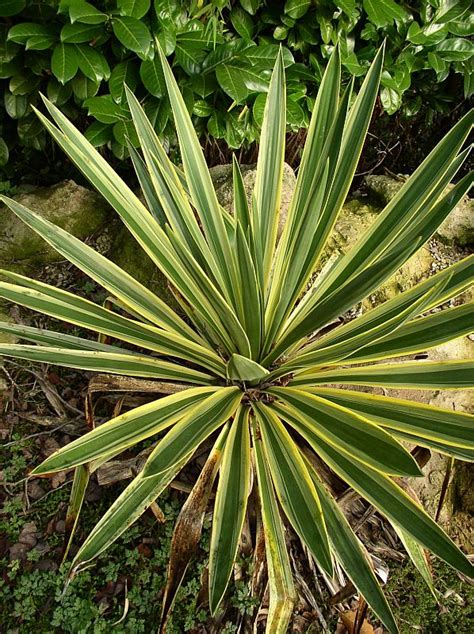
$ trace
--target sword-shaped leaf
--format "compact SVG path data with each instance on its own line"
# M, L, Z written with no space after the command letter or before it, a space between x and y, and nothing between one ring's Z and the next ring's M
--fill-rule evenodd
M388 433L375 424L346 408L312 394L299 390L287 387L281 388L276 387L268 390L270 394L280 399L290 407L284 407L277 403L273 403L274 410L282 416L289 410L309 429L337 449L354 456L371 467L389 474L419 476L421 472L416 462L408 451Z
M315 306L310 299L307 303L311 310L304 311L292 322L287 322L287 328L282 334L280 340L276 342L274 349L263 361L268 364L276 359L291 346L297 342L304 341L303 339L345 312L348 308L352 307L367 296L375 288L384 282L390 275L392 271L402 265L407 260L407 254L411 246L401 247L398 252L382 258L361 271L344 285L322 299L320 303Z
M257 273L249 246L242 227L238 220L235 229L235 239L234 244L237 256L237 272L238 278L236 282L239 288L238 297L237 314L247 333L252 354L254 358L258 357L260 351L261 341L263 333L263 305L262 292ZM249 227L249 234L251 234L251 227Z
M412 362L384 364L320 371L307 371L297 375L291 382L291 386L326 384L338 384L361 385L390 387L397 388L402 387L410 389L468 389L474 387L474 360L434 362L420 360Z
M334 174L323 210L320 216L315 238L312 244L312 257L315 264L322 252L328 237L336 221L343 203L348 193L359 160L377 96L384 58L384 45L379 50L365 78L355 101L350 110L346 121L340 149L337 161L333 168Z
M33 327L20 324L15 324L7 322L0 322L0 332L12 335L22 339L43 345L53 347L59 347L80 350L91 350L124 354L134 354L132 351L116 346L101 343L95 340L88 339L60 332L51 331L46 329Z
M366 312L362 315L340 326L321 338L305 347L306 351L314 350L327 347L344 341L350 337L354 337L391 319L410 306L436 285L440 288L440 296L433 296L431 301L424 310L428 310L454 297L470 287L474 276L474 255L471 255L432 276L408 290Z
M417 211L401 231L401 235L388 244L378 257L365 259L364 264L355 271L350 268L347 275L341 276L338 283L332 283L332 279L346 262L346 257L341 258L315 289L307 301L300 303L290 317L286 327L288 331L286 337L290 342L297 341L299 337L310 334L333 318L327 319L327 301L330 296L331 315L338 316L347 309L346 297L351 296L352 306L373 291L415 253L428 239L468 190L472 182L472 175L467 175L449 192L437 202L435 202L466 159L469 149L455 157L426 203L426 209ZM373 272L372 284L360 286L360 280L365 277L365 272ZM364 292L359 294L357 299L353 292L363 288ZM383 276L375 272L383 272ZM364 237L359 242L365 242ZM464 138L467 133L464 129Z
M376 614L391 633L397 633L398 629L394 617L381 588L376 578L367 552L353 531L343 512L339 508L337 503L326 489L317 475L316 470L307 462L307 466L320 499L328 531L329 538L337 558L353 583Z
M143 514L145 510L149 507L176 476L184 465L187 459L183 459L167 471L151 478L145 478L140 474L128 485L92 530L74 558L71 570L75 571L96 557L105 550Z
M255 385L261 382L269 374L267 370L254 361L241 355L233 354L227 366L227 376L230 381L239 381L249 385Z
M232 165L233 169L233 197L234 215L236 219L241 226L245 235L247 235L248 230L251 225L251 219L250 212L241 171L235 155L233 155L233 161Z
M216 391L216 387L200 387L188 389L175 394L169 395L120 415L99 426L52 454L31 473L35 475L45 474L72 468L106 455L118 453L135 444L171 426L210 395Z
M341 71L338 46L336 48L327 66L324 76L319 88L309 127L293 196L276 254L266 314L267 328L266 352L292 308L301 291L299 280L306 275L302 271L303 264L312 253L311 246L322 210L327 187L327 177L323 178L324 168L330 173L338 157L347 111L350 89L347 90L343 100L339 104L340 80Z
M209 602L212 615L217 610L226 590L236 557L245 517L249 492L251 463L250 452L249 408L242 406L238 411L232 424L226 443L219 472L219 480L214 509L209 561Z
M432 206L452 176L450 168L471 129L474 119L474 113L470 112L464 116L438 144L413 174L368 230L363 237L345 257L319 289L319 293L328 293L340 286L370 263L381 257L388 248L397 248L407 237L406 230L410 223L416 224L416 220L425 205ZM411 233L412 240L420 233ZM434 190L438 194L433 196Z
M328 574L332 575L332 562L330 553L326 528L319 499L304 462L300 451L273 410L260 403L256 403L253 407L256 417L271 475L279 501L292 526L310 550L317 561Z
M186 180L193 203L202 224L208 243L226 283L227 292L232 295L231 277L229 272L233 265L233 258L223 217L197 135L183 98L164 54L158 44L158 49L176 126Z
M148 356L136 354L122 354L91 350L73 350L69 348L62 348L24 344L0 344L0 355L38 362L48 363L95 372L103 372L128 376L147 377L165 380L178 381L200 385L208 385L212 383L211 375L180 365Z
M211 274L219 274L214 258L205 240L176 171L165 151L156 133L134 94L127 88L127 99L135 128L141 144L152 188L171 227L180 234L196 259Z
M203 289L193 281L189 270L179 261L167 235L141 202L118 176L96 150L52 103L45 99L45 105L60 129L55 127L46 117L36 110L37 115L57 143L71 158L88 179L118 212L125 224L149 256L193 307L206 323L218 329L222 343L232 353L234 349L228 333L229 326L224 326L221 320L228 321L233 327L235 319L233 312L209 280ZM242 333L237 329L238 336L242 339Z
M159 224L163 230L167 221L161 204L156 194L148 171L145 163L143 159L140 155L137 149L133 147L131 143L127 143L127 148L130 154L130 157L142 191L149 210L152 215Z
M304 387L305 391L319 396L334 403L342 406L385 428L395 432L401 432L409 436L411 435L454 447L468 448L474 450L474 416L464 412L449 410L402 399L355 391L320 387L310 388Z
M285 249L285 245L279 245L278 257L276 262L266 314L266 343L264 352L269 350L281 328L282 322L288 315L300 293L298 278L311 249L311 242L314 236L314 230L317 219L317 211L323 204L329 173L329 160L321 176L313 197L311 209L308 210L307 216L299 234L294 239L291 245Z
M89 465L79 465L75 470L73 480L65 521L63 563L67 557L74 538L75 532L78 525L79 519L89 482L90 476Z
M280 213L280 202L285 146L286 122L286 103L284 69L284 64L281 49L274 67L266 100L261 134L260 139L252 211L253 229L259 255L264 291L267 284L274 252Z
M143 317L151 321L162 328L191 337L195 336L191 329L159 298L118 266L72 235L31 210L13 200L2 196L3 202L26 224L37 233L56 250L97 282Z
M355 458L337 450L319 436L310 431L307 427L300 425L298 420L291 415L284 419L303 435L313 448L335 472L360 494L371 503L392 522L400 526L419 543L430 550L451 566L468 576L473 576L474 568L467 558L444 532L417 503L412 500L391 478L369 467Z
M396 331L381 338L374 342L359 349L346 358L346 361L359 363L421 352L429 349L472 332L474 328L474 301L459 306L441 311L420 319L413 320L403 325Z
M297 597L293 581L289 558L285 540L284 527L278 506L266 456L264 452L262 440L257 424L254 419L251 428L259 495L265 538L265 546L267 561L270 592L270 599L266 631L273 634L287 634L289 623Z
M148 458L142 473L145 478L153 477L169 469L180 460L192 454L202 442L234 415L242 397L242 393L238 387L223 387L218 389L199 404L188 414L181 419L164 437Z
M443 281L441 288L437 286L429 290L426 294L397 314L372 328L368 327L364 331L352 337L348 336L342 341L329 346L306 352L305 348L290 361L282 365L278 372L291 371L295 369L313 367L320 365L333 365L349 357L357 356L358 352L366 346L378 342L388 336L396 336L406 322L420 314L435 298L439 298L447 281Z
M394 528L404 547L410 558L430 590L435 600L438 600L438 595L433 583L433 576L429 561L428 555L425 549L405 531L394 523Z
M189 339L125 317L71 293L7 271L6 276L19 282L19 286L0 281L0 297L79 326L102 333L165 355L175 356L206 367L219 374L225 373L224 365L213 351Z

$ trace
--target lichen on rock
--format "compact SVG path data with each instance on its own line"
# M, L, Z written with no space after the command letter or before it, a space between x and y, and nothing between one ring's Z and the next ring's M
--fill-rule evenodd
M465 246L474 244L474 201L466 195L456 206L437 230L435 235L439 239L449 245L454 244ZM408 178L406 175L395 177L384 175L367 175L364 180L370 196L378 203L385 206L389 203L400 190ZM447 193L454 187L451 183L444 191L443 194Z

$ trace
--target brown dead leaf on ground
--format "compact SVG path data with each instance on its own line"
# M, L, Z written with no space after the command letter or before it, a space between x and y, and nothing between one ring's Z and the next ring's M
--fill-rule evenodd
M355 630L355 626L357 614L357 611L350 610L350 611L340 613L340 619L343 623L338 623L336 630L336 634L356 634ZM358 630L358 634L374 634L374 629L372 625L365 619Z

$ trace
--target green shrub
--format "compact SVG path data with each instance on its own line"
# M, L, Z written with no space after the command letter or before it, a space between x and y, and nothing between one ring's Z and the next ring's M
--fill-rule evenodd
M336 41L340 43L345 80L354 75L357 82L365 76L376 49L386 37L387 51L380 93L381 105L390 114L401 108L405 116L415 116L424 104L430 113L447 110L460 93L452 87L453 76L464 77L464 95L469 96L473 89L473 45L469 38L474 29L469 0L450 1L428 0L407 4L386 0L382 3L356 0L289 0L282 2L211 0L100 0L91 4L81 0L9 0L0 4L0 15L7 16L0 30L0 80L5 92L0 108L0 167L7 162L10 149L17 143L37 149L44 148L46 138L30 107L37 103L40 90L78 124L95 147L107 144L120 159L127 155L126 138L137 143L124 94L124 82L138 95L156 130L169 146L175 142L163 77L156 57L153 36L157 36L171 63L198 133L222 140L233 149L253 142L258 136L271 69L280 43L283 47L288 83L287 123L290 130L307 127L317 88L325 66Z
M445 193L470 153L462 148L474 122L472 111L460 120L417 169L354 247L330 267L322 267L326 244L351 185L375 105L383 67L383 49L378 52L355 100L349 87L341 93L341 59L336 46L321 82L291 204L280 238L280 197L286 139L286 100L284 56L278 53L265 108L253 196L248 204L238 162L234 162L234 215L221 209L186 104L161 49L159 57L179 139L183 170L173 166L132 90L125 93L142 153L132 149L132 159L144 193L144 205L70 121L46 98L45 105L54 122L37 111L46 129L112 206L173 287L181 311L177 311L92 248L14 200L0 196L10 209L52 246L110 293L112 309L16 273L0 271L10 282L0 281L0 297L113 339L115 344L22 325L0 323L0 329L33 343L0 344L0 354L33 361L168 382L169 395L115 417L55 452L30 473L35 476L76 468L70 503L77 518L89 474L107 461L144 440L163 434L137 475L95 526L72 561L77 572L112 544L153 503L205 442L211 442L206 462L180 514L174 533L163 611L165 619L200 535L205 511L218 474L209 559L209 605L215 615L226 592L237 556L252 482L256 487L265 539L270 593L267 632L286 633L296 597L286 545L284 515L321 568L332 576L335 558L391 633L398 629L365 551L325 483L316 457L390 520L424 579L432 584L425 547L463 574L472 575L473 566L461 551L400 485L400 477L422 475L418 465L401 440L466 460L474 459L474 430L472 415L339 387L356 385L408 389L463 389L474 385L473 360L376 362L416 353L471 332L474 303L431 312L472 285L474 256L466 258L345 324L338 318L371 294L426 242L473 184L469 173Z

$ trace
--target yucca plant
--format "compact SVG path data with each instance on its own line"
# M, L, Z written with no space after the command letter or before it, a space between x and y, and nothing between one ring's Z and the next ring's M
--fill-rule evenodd
M236 560L250 492L259 500L265 543L270 595L267 632L286 632L296 596L285 541L286 525L291 525L320 568L330 576L337 561L390 632L398 629L366 552L321 476L322 462L389 520L426 579L429 575L423 549L427 549L466 575L473 574L469 560L407 492L402 477L422 474L405 443L427 447L462 460L474 459L474 416L347 388L354 385L410 389L462 389L474 385L473 361L378 361L419 352L470 332L473 322L473 304L431 311L469 288L474 275L474 256L466 258L351 321L336 320L373 292L424 244L467 191L473 175L463 177L445 193L468 155L462 148L472 124L472 113L464 117L429 155L350 252L324 267L325 245L347 195L365 139L379 85L384 51L380 50L356 98L349 87L340 95L340 59L336 48L327 67L315 105L288 217L278 240L279 207L285 143L285 78L281 55L276 60L266 104L253 198L248 205L238 164L233 162L234 215L220 208L188 111L164 56L160 54L182 155L182 171L170 162L140 104L129 90L127 99L143 154L129 148L146 201L145 206L55 105L44 103L55 124L37 111L48 132L115 209L140 245L168 279L181 308L177 312L105 257L15 201L2 197L10 209L66 258L107 290L113 300L113 310L22 275L2 271L11 282L0 282L0 297L118 341L112 344L25 326L4 324L0 328L34 344L1 344L0 354L22 359L167 382L176 392L113 418L53 454L31 473L35 476L76 468L72 497L79 508L87 476L107 461L146 438L162 434L141 471L95 526L72 562L76 571L101 553L153 503L206 440L213 443L208 460L182 512L175 541L201 518L216 480L209 564L209 605L213 615L221 604ZM164 611L168 611L187 563L171 561Z

